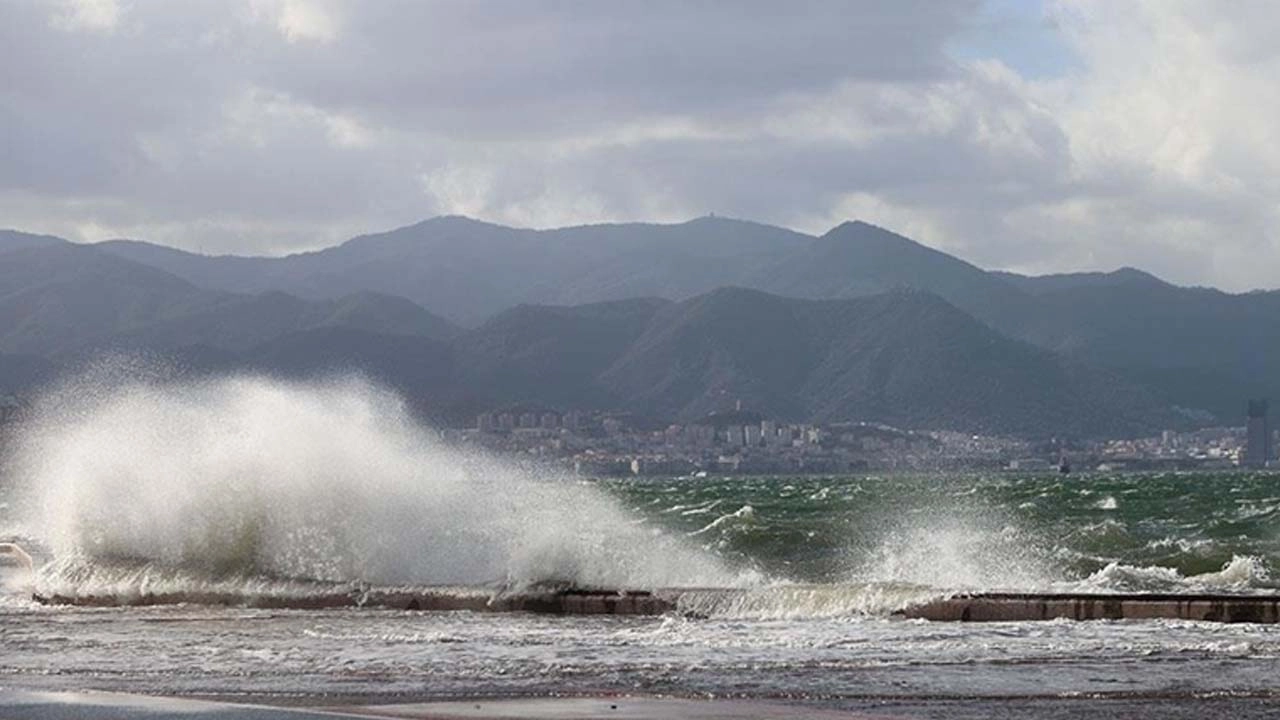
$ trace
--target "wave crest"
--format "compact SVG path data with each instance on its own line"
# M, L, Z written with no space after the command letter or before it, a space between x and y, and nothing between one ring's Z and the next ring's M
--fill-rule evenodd
M234 377L206 381L128 383L111 388L69 388L44 403L22 436L14 466L25 492L23 524L56 561L42 579L82 577L72 569L92 566L162 570L211 581L250 576L380 584L460 584L517 587L552 581L587 587L667 587L741 584L745 580L684 540L637 523L604 493L584 484L539 475L476 453L448 446L417 424L399 398L356 377L319 383L287 383L259 377Z
M1159 566L1139 566L1112 562L1078 583L1072 584L1071 590L1079 592L1159 592L1163 593L1184 592L1240 592L1273 587L1266 560L1260 557L1235 555L1218 571L1186 576L1174 568Z

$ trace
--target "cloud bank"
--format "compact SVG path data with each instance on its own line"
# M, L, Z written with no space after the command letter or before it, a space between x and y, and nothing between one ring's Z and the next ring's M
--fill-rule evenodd
M850 217L882 224L984 266L1039 272L1140 265L1172 280L1238 289L1279 286L1280 224L1275 199L1280 172L1280 91L1272 80L1280 68L1280 12L1269 3L1166 0L1053 2L1015 9L1002 2L654 2L650 3L261 0L176 3L153 0L18 1L0 6L0 225L90 240L124 235L206 252L272 254L308 249L441 213L459 213L510 224L541 227L604 221L677 221L714 211L818 233Z

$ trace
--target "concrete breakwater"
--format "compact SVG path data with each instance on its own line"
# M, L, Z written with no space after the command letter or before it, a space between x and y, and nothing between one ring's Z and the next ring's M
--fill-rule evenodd
M368 608L427 611L520 612L575 615L655 615L677 613L694 616L703 615L709 598L727 607L750 592L734 589L677 589L644 591L569 590L493 593L475 589L416 589L342 590L298 596L226 592L195 592L116 595L38 595L34 598L41 603L86 606L146 606L184 603L278 609ZM894 618L949 622L1011 622L1062 619L1086 620L1161 619L1227 622L1280 623L1280 595L1086 594L978 593L954 595L908 605L892 613ZM695 595L698 602L684 602Z
M267 609L304 609L361 608L433 611L526 612L549 614L589 614L656 615L677 611L677 603L682 591L618 591L584 590L529 591L498 593L469 588L429 588L365 590L336 587L330 591L290 594L219 591L146 592L122 594L34 594L34 599L42 604L93 607L135 607L184 604L233 606ZM711 592L734 592L726 589Z
M1065 619L1083 620L1166 619L1225 622L1280 623L1280 595L1170 594L1043 594L987 593L951 596L904 608L899 614L903 618L942 621L990 622Z

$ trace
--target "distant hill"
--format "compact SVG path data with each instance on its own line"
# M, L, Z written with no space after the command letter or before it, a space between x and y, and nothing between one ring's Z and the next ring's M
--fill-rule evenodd
M660 299L638 299L567 307L523 305L499 314L483 325L459 338L456 345L461 373L478 398L492 406L521 403L585 409L615 407L619 400L596 379L643 334L658 312L671 303Z
M1140 272L1116 282L1068 287L1040 294L1046 320L1029 339L1090 364L1113 368L1131 380L1153 389L1164 400L1189 409L1206 410L1232 425L1242 422L1245 399L1253 397L1280 398L1280 297L1280 292L1258 292L1234 295L1211 289L1177 287Z
M657 385L633 397L621 375L603 375L602 365L625 361L620 335L661 332L640 322L643 313L594 320L565 309L649 297L684 303L721 287L734 286L808 300L852 299L908 289L929 292L1009 339L1025 341L1069 359L1072 368L1094 368L1130 387L1143 387L1199 423L1239 423L1246 397L1280 395L1280 327L1271 321L1280 305L1277 293L1231 294L1172 285L1137 269L1032 277L988 271L863 222L844 223L819 238L757 223L709 217L675 225L613 224L539 231L515 229L458 217L440 217L393 231L361 236L333 248L281 258L210 257L132 241L112 241L85 248L44 236L0 231L0 351L50 356L111 343L187 351L208 361L226 351L238 357L280 336L326 327L345 327L385 336L417 336L450 341L476 399L509 395L521 398L605 403L658 398ZM776 398L776 407L819 411L789 391ZM676 317L679 307L659 303L654 317ZM574 355L556 355L553 349L560 343L579 343ZM761 388L781 386L762 368ZM789 338L798 330L778 326L774 337ZM754 370L734 368L735 377L753 376ZM76 258L65 266L52 257ZM453 321L475 328L464 333Z
M628 407L655 414L692 418L729 407L736 398L766 414L800 420L873 420L915 427L949 428L1028 435L1091 435L1132 433L1178 422L1175 416L1142 389L1105 372L1082 367L1043 350L1004 337L932 294L917 292L894 292L866 298L835 301L794 300L741 289L722 289L663 310L622 358L605 372L601 378Z
M0 256L0 352L49 356L91 345L118 334L139 329L202 308L224 295L218 291L204 289L155 268L130 262L98 249L68 244L48 244L9 251Z
M244 295L201 288L160 269L123 259L94 247L66 243L33 246L5 253L0 261L0 351L50 357L108 348L176 349L186 347L206 347L220 351L243 352L285 334L323 327L351 327L374 333L408 335L447 340L461 329L405 299L364 292L332 300L309 301L278 292Z
M405 299L371 293L360 293L333 300L306 300L280 292L267 292L256 295L231 295L176 317L168 318L136 331L118 333L114 339L118 345L166 349L197 345L203 345L234 352L243 352L287 334L327 327L342 327L382 334L417 336L446 341L461 332L460 328Z
M1040 295L1065 290L1111 287L1121 285L1143 284L1152 287L1169 284L1155 276L1134 268L1126 267L1110 272L1091 272L1056 274L1037 276L1029 276L1005 271L992 271L988 273L1029 294Z
M417 402L418 408L448 418L470 410L468 394L458 386L450 343L462 329L405 299L365 292L330 300L307 300L278 292L246 295L200 288L165 271L113 255L98 248L67 243L38 243L4 253L0 262L0 352L0 383L0 392L28 392L54 377L61 368L73 371L103 354L136 353L175 372L188 374L248 370L293 377L358 372L402 390L411 399L435 398L438 406Z
M113 241L99 245L105 250L162 269L201 286L239 292L283 291L307 297L336 297L362 291L399 295L461 323L474 325L496 313L519 304L576 304L647 296L684 298L723 284L739 282L813 238L784 229L742 221L706 218L676 225L623 224L587 226L544 231L520 230L453 216L436 218L388 232L357 237L331 249L279 258L209 257L131 241Z
M807 245L803 252L791 253L777 263L760 271L746 286L785 296L812 299L830 299L860 297L896 289L916 289L930 292L1005 332L1016 335L1035 322L1039 304L1035 299L1000 276L881 228L863 222L846 222Z
M131 241L109 241L99 248L167 271L200 286L238 292L280 291L311 298L337 297L364 290L401 296L463 324L475 325L496 313L519 304L574 305L642 297L685 299L722 286L741 286L804 299L857 297L905 287L927 290L1003 330L1016 332L1033 321L1035 300L1011 284L958 259L864 222L845 223L820 237L740 220L706 217L674 225L626 224L585 226L541 231L515 229L459 217L440 217L388 232L357 237L333 248L281 258L209 257Z
M500 314L480 328L460 335L453 345L461 378L479 408L523 404L563 407L624 409L648 417L690 420L733 408L737 401L767 416L797 421L869 420L923 428L949 428L1039 437L1123 435L1186 425L1186 421L1142 388L1114 374L1089 367L1000 334L931 293L900 290L868 297L826 301L790 299L748 289L724 288L684 301L634 300L569 307L522 306Z
M94 244L97 248L131 261L157 268L202 287L238 293L258 293L273 290L283 290L286 283L275 276L281 273L287 263L273 258L227 256L209 256L188 252L170 247L132 240L110 240Z
M45 247L57 245L68 244L66 240L52 236L25 233L12 230L0 230L0 253L34 247Z
M457 383L458 373L451 347L445 342L427 337L379 333L348 327L318 327L282 335L258 346L243 354L241 366L246 369L288 377L320 377L356 373L399 391L419 410L443 422L474 414L475 405L468 390Z

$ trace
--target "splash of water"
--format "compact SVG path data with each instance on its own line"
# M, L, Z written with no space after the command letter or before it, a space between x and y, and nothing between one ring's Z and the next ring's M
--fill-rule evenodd
M888 526L881 535L878 545L862 560L853 573L854 581L901 584L958 590L1035 590L1047 587L1061 575L1038 541L1015 524L1002 522L999 513L986 509L936 508Z
M15 595L29 594L34 579L32 558L18 545L10 543L0 543L0 596Z
M234 377L199 381L145 380L105 388L99 383L69 385L45 400L19 442L13 471L25 493L18 512L25 532L53 556L40 575L47 584L76 578L138 584L161 575L211 579L265 577L379 584L484 584L516 588L545 583L616 587L736 585L745 580L685 541L636 522L603 493L582 483L545 477L472 452L450 447L416 423L400 398L356 377L293 384L260 377ZM103 580L101 568L130 568Z
M691 590L679 596L678 609L682 614L698 617L765 620L851 618L878 616L884 617L909 606L926 602L950 594L936 588L909 584L872 582L860 584L797 585L783 584L748 589L741 592L726 592L711 590Z

